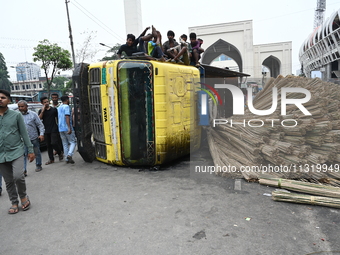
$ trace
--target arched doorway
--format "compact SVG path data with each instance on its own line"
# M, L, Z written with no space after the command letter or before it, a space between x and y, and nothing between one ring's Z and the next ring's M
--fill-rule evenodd
M212 61L219 57L224 55L227 56L236 62L238 66L239 70L239 72L243 72L243 63L241 55L239 50L233 45L221 39L219 39L214 43L206 49L202 57L202 63L205 64L210 65Z
M281 62L280 61L278 58L271 55L263 61L262 65L266 67L270 70L270 77L272 77L276 78L280 73Z

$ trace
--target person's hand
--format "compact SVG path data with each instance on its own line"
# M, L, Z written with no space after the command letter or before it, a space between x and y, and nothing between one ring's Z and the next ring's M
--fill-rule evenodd
M71 128L70 130L69 128L67 134L71 134L72 132Z
M38 137L41 142L44 141L44 135L42 135Z
M33 153L29 153L27 156L29 160L29 162L32 162L35 158L35 154Z

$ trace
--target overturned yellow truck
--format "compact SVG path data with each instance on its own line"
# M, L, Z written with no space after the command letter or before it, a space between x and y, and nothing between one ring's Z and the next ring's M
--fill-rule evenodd
M225 77L232 78L234 83L238 85L238 78L247 75L237 72L203 65L199 68L192 66L142 59L123 59L89 64L81 63L76 66L73 76L73 84L75 124L75 128L78 144L78 151L86 162L91 162L96 159L105 163L117 165L142 166L151 166L164 164L185 155L199 148L201 139L200 114L200 101L198 95L205 83L203 82L206 77L213 78L225 84ZM222 114L229 108L232 102L220 107ZM224 101L228 101L228 94L221 91Z

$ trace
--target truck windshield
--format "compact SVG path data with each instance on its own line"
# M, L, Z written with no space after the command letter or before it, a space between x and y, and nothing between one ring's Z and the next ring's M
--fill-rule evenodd
M133 165L149 164L152 165L155 159L154 150L154 131L153 108L153 80L152 67L151 63L145 62L120 62L118 66L118 80L120 121L121 129L120 127L123 162Z

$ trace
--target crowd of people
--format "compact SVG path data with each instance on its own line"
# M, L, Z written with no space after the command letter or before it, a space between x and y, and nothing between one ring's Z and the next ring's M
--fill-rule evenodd
M61 97L61 104L59 104L59 98L58 94L52 94L52 107L47 97L42 97L40 100L43 106L37 113L28 109L28 105L26 101L22 100L18 102L18 107L19 111L15 111L8 108L8 105L11 101L10 94L8 91L0 89L0 197L2 193L2 176L4 180L11 205L8 214L16 214L19 210L19 198L21 203L21 208L24 212L29 209L31 205L26 189L25 177L27 177L27 161L31 162L36 160L36 166L35 171L39 173L42 169L42 158L40 148L40 142L45 140L47 147L49 160L44 164L47 165L54 163L54 158L57 154L61 162L65 158L66 163L75 164L72 158L77 143L73 126L72 113L69 104L69 97L65 95Z
M168 40L162 44L162 37L160 32L152 25L151 33L147 34L146 33L151 27L147 27L136 40L134 34L128 34L127 39L125 44L121 45L117 53L118 58L121 59L123 51L128 58L135 55L141 55L150 59L156 59L162 61L179 63L189 65L199 66L200 55L205 51L202 47L203 40L197 37L196 33L190 33L189 38L191 42L187 42L188 37L184 34L180 36L178 43L175 38L175 34L171 29L167 33Z

